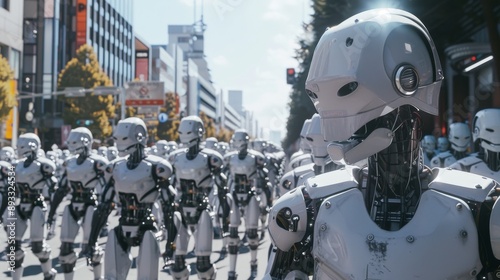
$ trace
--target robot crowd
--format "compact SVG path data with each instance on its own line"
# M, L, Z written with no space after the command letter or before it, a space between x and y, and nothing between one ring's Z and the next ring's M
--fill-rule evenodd
M15 170L16 204L15 253L11 276L15 279L22 278L24 253L20 245L29 221L31 250L40 261L45 279L53 279L55 275L46 238L54 238L55 212L63 200L69 200L63 211L60 238L61 243L59 261L66 279L73 279L75 263L78 257L73 246L80 227L84 230L80 255L86 257L96 279L125 279L132 264L129 254L131 247L138 246L137 279L158 279L158 260L162 257L173 279L188 279L190 272L185 260L191 235L195 243L196 267L198 279L222 279L210 258L215 231L223 240L223 249L229 256L228 279L236 279L236 265L240 241L239 232L244 231L250 252L252 277L256 277L259 240L268 232L272 241L264 279L481 279L500 279L500 208L497 204L500 175L500 108L481 109L470 124L450 123L447 137L422 136L420 111L437 115L439 95L443 74L434 44L425 26L413 15L397 9L377 9L363 12L326 31L316 47L306 83L306 90L318 112L302 125L299 151L287 158L282 150L261 139L252 140L244 130L235 131L229 144L210 138L203 140L204 126L199 117L189 116L182 119L178 131L181 144L159 140L154 147L146 147L147 131L143 121L135 117L119 121L113 135L116 146L92 150L92 133L84 127L72 129L67 142L68 150L49 151L44 155L37 135L29 132L18 137L17 156L12 147L2 148L0 161L3 182L1 210L5 221L11 205L9 176ZM107 232L107 218L114 208L120 213L119 226ZM105 250L99 247L98 238L108 235ZM163 251L159 246L159 235L167 241ZM470 153L472 143L478 146L478 152Z

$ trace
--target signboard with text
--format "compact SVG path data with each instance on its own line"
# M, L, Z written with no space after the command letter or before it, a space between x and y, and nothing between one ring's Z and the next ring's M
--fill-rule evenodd
M126 91L126 99L125 105L130 106L163 106L165 102L164 82L156 81L141 81L137 82L129 82Z

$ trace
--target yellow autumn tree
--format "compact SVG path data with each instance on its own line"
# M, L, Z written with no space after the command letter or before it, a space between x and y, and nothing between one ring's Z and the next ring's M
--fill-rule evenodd
M8 115L10 111L16 103L16 99L14 95L10 93L11 89L9 84L13 77L13 73L7 60L7 59L0 55L0 121L4 121Z
M205 138L214 137L216 137L216 130L214 120L206 115L205 112L201 111L200 110L199 116L200 118L203 122L205 129Z
M162 140L173 141L178 141L178 130L180 122L177 113L177 99L176 95L172 92L168 92L166 95L165 106L160 109L160 113L166 113L168 116L168 121L161 123L160 121L157 128L157 137Z
M73 126L87 126L92 132L95 139L104 139L112 134L112 127L109 119L115 118L115 108L112 95L103 95L97 96L92 93L88 93L83 97L62 97L65 103L65 107L63 113L64 122ZM67 63L65 68L60 73L58 79L58 89L63 90L69 87L82 87L86 89L91 89L100 86L111 86L112 82L105 72L101 69L95 53L92 47L88 45L83 45L76 51L76 56ZM82 120L88 121L82 123Z

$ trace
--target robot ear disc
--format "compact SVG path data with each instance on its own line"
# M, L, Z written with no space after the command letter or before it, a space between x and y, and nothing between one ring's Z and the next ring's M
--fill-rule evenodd
M142 133L138 133L136 138L138 142L139 141L142 141L144 137L143 137Z
M414 94L418 87L419 83L419 77L417 72L412 65L401 65L397 70L395 74L394 80L397 90L402 94L406 96L410 96Z

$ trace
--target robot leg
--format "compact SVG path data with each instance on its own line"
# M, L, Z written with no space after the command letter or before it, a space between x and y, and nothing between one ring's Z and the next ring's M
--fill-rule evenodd
M22 243L22 239L27 229L27 220L22 219L17 213L16 209L16 218L15 222L10 222L7 220L5 220L6 228L7 233L8 231L8 236L11 236L10 231L15 230L15 244L14 269L11 274L13 279L18 280L22 278L24 268L22 265L24 258L25 254L21 247ZM11 255L7 254L8 262L11 267Z
M210 256L212 251L213 233L213 227L212 220L208 211L202 211L198 222L197 229L195 232L195 254L197 258L197 271L199 279L216 279L216 270L215 265L211 264L210 260Z
M69 208L71 206L66 206L63 212L63 216L61 226L61 245L59 259L60 264L66 279L67 280L73 279L73 270L77 260L77 257L74 251L73 245L77 234L78 234L79 226L77 222L70 213Z
M143 238L139 250L137 261L137 265L138 275L137 279L152 280L158 279L159 266L158 261L160 254L160 250L158 242L153 232L151 231L146 231L143 236Z
M256 278L257 270L257 251L259 243L259 239L257 231L258 231L258 225L260 210L259 203L254 195L246 207L245 215L245 219L246 233L251 255L251 275Z
M239 249L239 243L240 241L238 229L241 224L240 210L235 200L231 200L231 206L229 230L228 246L229 258L229 263L228 280L236 279L236 271L235 273L236 267L237 256Z
M158 228L161 232L162 233L161 240L164 240L166 236L165 227L165 226L163 223L164 219L162 209L161 202L157 200L157 201L154 202L152 209L152 213L154 216L156 220L157 226Z
M30 234L32 251L41 263L42 272L44 273L44 279L54 279L58 271L52 268L51 251L50 246L46 243L44 238L45 228L45 213L40 206L35 206L33 210L32 215L30 221Z
M80 254L85 251L88 245L92 225L92 221L94 213L96 208L92 206L88 206L86 211L85 216L82 223L83 233L82 243L81 248ZM103 253L100 248L95 251L92 257L92 268L94 275L94 279L102 279L102 265L101 261ZM79 255L80 258L83 255Z
M126 279L129 271L132 264L132 257L130 253L130 248L125 252L120 245L118 239L121 238L117 235L119 234L118 226L109 232L104 258L105 258L104 263L105 263L104 268L105 279Z
M176 211L174 214L174 222L177 229L176 247L175 256L175 260L174 264L170 268L170 272L174 279L179 280L187 280L190 274L189 268L185 264L185 256L187 253L188 245L190 237L190 234L186 226L182 223L181 213Z

